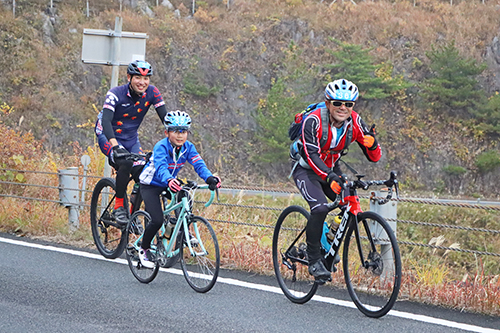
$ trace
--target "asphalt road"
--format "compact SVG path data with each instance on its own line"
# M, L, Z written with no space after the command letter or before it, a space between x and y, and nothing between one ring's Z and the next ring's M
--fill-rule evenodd
M179 269L161 270L156 279L149 284L142 284L133 277L124 259L107 260L94 251L75 249L64 246L33 241L0 234L0 332L325 332L458 332L471 331L500 333L500 318L469 314L407 302L397 302L393 310L383 318L373 319L366 317L353 306L346 291L336 291L320 286L319 296L304 305L292 304L281 292L274 278L233 271L222 270L215 287L205 295L197 293L189 287Z

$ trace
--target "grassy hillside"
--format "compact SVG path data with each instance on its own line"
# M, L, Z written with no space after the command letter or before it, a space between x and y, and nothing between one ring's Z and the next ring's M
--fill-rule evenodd
M500 193L495 181L499 175L498 136L494 130L486 132L481 124L488 121L465 111L430 106L423 101L424 81L435 74L428 54L431 50L453 44L462 58L490 65L476 77L482 100L478 105L486 105L500 88L496 76L498 68L488 51L498 33L500 16L495 3L460 2L451 6L446 2L431 0L421 1L371 2L325 4L315 1L238 1L230 6L216 1L198 2L195 16L190 18L190 2L171 1L182 15L178 19L172 11L150 1L153 17L126 6L119 13L114 2L101 1L100 7L92 7L91 16L86 18L83 1L57 3L54 9L46 11L42 0L31 6L22 1L15 19L9 7L0 8L3 19L0 23L2 42L0 63L9 73L0 77L0 103L15 109L4 123L12 128L31 133L49 150L62 155L72 151L73 142L77 139L83 148L94 145L92 126L110 83L110 67L82 64L80 59L83 28L113 29L116 15L123 16L123 31L147 32L147 60L154 65L156 73L152 81L162 92L168 108L188 110L194 117L194 133L191 137L212 169L227 181L266 184L285 183L290 168L286 156L288 141L283 137L287 122L306 105L321 98L325 83L346 73L338 54L343 43L359 46L377 67L372 77L405 82L406 88L392 91L384 98L367 98L370 87L360 84L361 98L355 108L368 123L377 123L384 158L377 165L367 165L359 149L352 147L348 159L359 171L377 177L385 177L390 169L398 170L406 189L433 191L440 194L457 194L493 197ZM142 144L149 150L162 135L159 122L152 111L142 126ZM261 120L273 123L272 129L266 130ZM121 69L120 83L124 83L125 70ZM488 114L493 117L497 108ZM265 159L269 154L274 160Z
M92 157L90 175L102 175L103 157L94 146L93 124L110 84L110 68L80 63L83 28L113 29L116 15L123 15L123 31L147 32L147 59L154 65L156 73L152 81L162 92L168 108L189 110L194 119L194 132L191 136L212 170L218 172L226 184L275 187L290 186L288 161L279 159L288 150L285 132L289 119L306 105L321 98L325 83L346 73L348 60L369 60L376 68L360 86L362 96L356 108L368 124L376 123L384 156L378 164L368 166L355 144L351 146L347 161L370 178L386 177L391 169L398 170L404 191L434 191L437 195L456 194L493 198L498 195L498 138L494 126L498 118L493 103L484 120L469 109L437 103L429 104L423 96L429 93L427 81L439 70L429 56L434 48L454 46L458 54L448 53L454 63L443 65L443 70L462 62L488 65L478 77L474 105L478 108L496 101L498 67L491 53L500 24L499 10L494 3L460 3L450 6L448 1L382 2L337 3L331 6L317 1L237 1L228 9L224 2L199 2L195 16L188 19L190 2L172 1L182 14L180 20L167 8L151 6L153 17L125 6L120 14L115 2L101 1L86 18L84 1L74 0L57 3L54 11L46 11L47 1L20 1L15 19L10 8L0 7L1 63L6 73L0 77L0 166L8 169L54 171L78 164L84 151ZM498 261L493 257L474 257L464 254L405 245L402 249L405 271L401 299L426 301L468 311L499 315ZM87 209L82 212L80 230L69 230L66 209L54 203L3 198L0 202L0 230L33 237L39 237L93 248ZM223 266L271 274L269 228L234 226L216 223L217 232L223 251ZM468 211L447 207L426 208L415 204L399 204L399 218L498 230L498 219L494 212ZM400 241L439 244L497 252L498 239L464 230L441 232L403 223L397 227ZM276 219L275 211L221 208L206 211L209 218L247 222L264 221L271 226ZM2 170L0 180L57 186L54 176ZM155 113L151 111L142 127L141 139L145 149L150 149L163 134ZM39 198L53 198L57 190L2 184L0 192ZM232 198L228 196L221 199L224 204L261 205L267 198ZM291 204L291 198L269 202L275 206ZM343 45L353 53L345 58ZM381 78L377 91L371 84ZM122 69L120 83L124 82L126 70ZM341 275L337 274L338 283L343 285Z

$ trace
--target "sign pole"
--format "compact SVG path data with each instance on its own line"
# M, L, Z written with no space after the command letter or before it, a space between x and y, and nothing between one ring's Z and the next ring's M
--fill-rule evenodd
M119 56L121 52L121 45L120 41L122 32L122 17L115 17L115 29L112 34L113 40L111 54L112 63L111 61L112 71L111 84L110 89L118 86L118 82L120 62ZM110 177L111 173L111 168L108 161L108 158L105 158L104 171L104 177Z

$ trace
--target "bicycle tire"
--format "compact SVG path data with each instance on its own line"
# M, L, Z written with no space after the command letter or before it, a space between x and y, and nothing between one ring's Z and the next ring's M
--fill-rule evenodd
M105 258L114 259L120 256L125 248L126 242L125 227L117 224L112 217L112 213L114 208L115 191L116 185L115 180L111 178L101 178L95 186L92 195L90 210L90 219L92 235L96 246L98 250ZM124 198L124 204L127 208L127 198Z
M200 293L205 293L212 289L217 279L220 268L220 255L218 241L215 232L210 224L205 218L198 216L194 216L188 219L188 230L191 235L197 238L198 244L191 243L196 255L192 255L187 245L184 230L180 229L182 242L183 246L180 246L180 261L182 270L185 278L189 285L196 291Z
M126 250L125 252L129 268L136 279L142 283L148 284L155 279L159 271L159 264L157 261L154 268L146 268L141 263L138 254L138 248L135 244L142 236L147 225L151 220L149 213L140 210L133 213L127 226L126 233L127 240L126 245ZM156 248L158 237L154 237L153 244L152 248Z
M353 301L359 310L368 317L379 318L388 313L393 306L398 296L401 283L401 261L399 249L396 238L391 228L384 218L376 213L369 211L358 214L358 224L351 223L346 235L343 252L343 266L345 282L349 293ZM363 258L360 259L359 248L363 251ZM355 237L357 232L360 237ZM362 263L368 263L368 267Z
M306 241L305 227L310 214L305 208L298 206L288 206L280 215L278 219L274 230L272 247L273 255L273 264L276 276L280 287L287 298L293 302L299 304L303 304L309 301L317 291L318 285L308 273L308 265L304 262L291 259L294 258L299 258L303 259L307 262L304 248Z

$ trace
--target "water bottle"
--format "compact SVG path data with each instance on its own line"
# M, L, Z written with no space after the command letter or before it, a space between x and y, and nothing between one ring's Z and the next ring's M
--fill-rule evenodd
M336 232L342 220L342 218L340 215L336 215L333 220L330 224L329 230L327 234L327 239L331 242L334 240Z
M174 230L176 222L176 219L172 217L170 217L168 223L166 224L164 236L166 239L170 240L172 233L173 229Z

